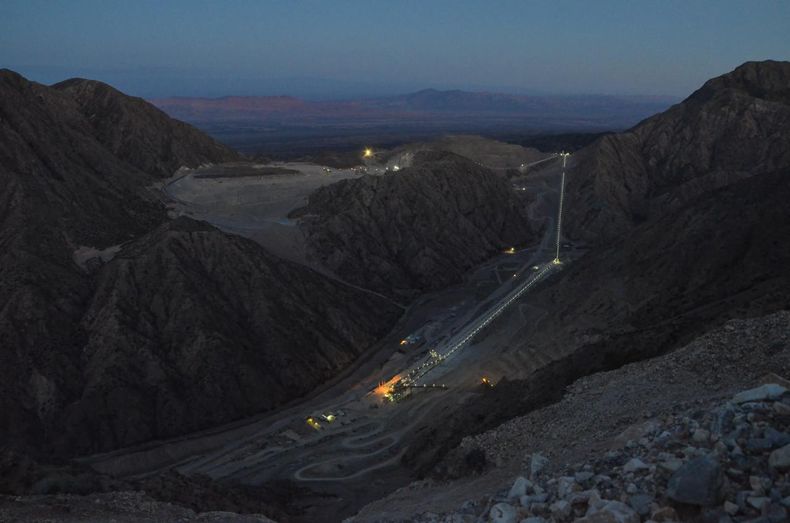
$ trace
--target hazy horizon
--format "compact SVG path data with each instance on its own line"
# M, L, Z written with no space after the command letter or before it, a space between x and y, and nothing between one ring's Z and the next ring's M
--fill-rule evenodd
M99 79L128 93L142 97L288 95L317 100L400 94L428 88L534 94L576 94L686 96L709 78L731 70L747 60L790 59L790 38L786 29L790 3L764 2L757 5L734 1L641 3L620 1L601 4L568 0L557 2L503 2L493 6L484 2L343 2L249 2L173 1L163 5L149 0L130 4L89 0L67 3L11 0L0 6L0 42L4 50L1 66L13 69L33 80L48 84L75 76Z

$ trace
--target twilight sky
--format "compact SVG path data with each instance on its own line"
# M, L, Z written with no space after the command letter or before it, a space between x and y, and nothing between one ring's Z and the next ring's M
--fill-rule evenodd
M790 1L670 0L585 1L473 0L223 0L74 0L70 1L2 0L0 7L0 66L15 70L34 80L50 83L78 75L103 80L131 94L149 97L174 95L200 96L289 94L317 99L400 93L430 87L541 93L663 94L686 96L708 78L727 72L746 60L790 59Z

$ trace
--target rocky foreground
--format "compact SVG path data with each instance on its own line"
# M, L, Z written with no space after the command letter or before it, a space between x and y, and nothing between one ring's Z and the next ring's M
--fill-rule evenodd
M549 522L610 523L669 522L695 520L725 523L745 521L778 523L787 521L790 504L790 391L788 381L772 375L761 386L741 392L711 410L691 410L645 422L624 447L567 468L560 474L547 474L543 472L549 460L539 453L532 454L525 476L518 476L511 487L492 496L466 502L455 512L440 515L429 513L418 515L412 521L433 522L476 522L487 517L494 523L545 523Z
M730 321L671 354L579 380L570 387L562 401L506 423L493 430L465 439L454 454L439 465L430 479L417 482L364 509L351 521L492 522L564 523L573 521L626 523L688 521L734 522L749 521L764 523L790 521L790 383L773 372L786 373L790 351L790 313L782 312L761 318Z

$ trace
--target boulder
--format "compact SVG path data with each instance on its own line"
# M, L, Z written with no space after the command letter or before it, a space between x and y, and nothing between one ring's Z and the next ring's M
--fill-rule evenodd
M782 470L790 468L790 444L789 444L775 450L770 454L769 459L769 464L771 468L778 469L782 469Z
M766 384L756 388L740 392L733 397L733 401L736 403L741 403L771 400L776 400L789 390L784 387L774 383Z
M535 453L531 455L530 473L530 477L533 479L547 466L549 462L548 458L545 457L539 453Z
M571 515L572 511L571 505L568 501L564 500L560 500L555 502L550 505L549 509L553 517L558 520L563 520L567 518Z
M525 496L530 485L530 482L526 478L519 476L515 481L508 494L508 500L512 500L522 498L520 497Z
M633 458L627 462L623 467L623 471L629 473L635 472L640 470L644 470L650 467L641 460L642 459L637 458Z
M491 509L489 513L490 519L492 523L515 523L517 515L516 510L514 507L506 503L496 503Z
M640 523L640 516L634 510L624 503L617 501L604 501L596 507L591 507L585 517L577 519L575 523Z
M700 506L711 506L716 505L720 497L722 482L723 481L721 467L717 459L710 456L701 456L686 463L670 477L667 488L667 495L676 502Z

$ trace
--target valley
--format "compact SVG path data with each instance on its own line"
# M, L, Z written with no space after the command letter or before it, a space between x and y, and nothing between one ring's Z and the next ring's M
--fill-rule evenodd
M284 479L307 487L311 493L298 509L302 521L334 521L339 514L350 515L385 492L407 484L410 472L400 461L413 438L439 411L452 411L471 396L483 394L500 380L529 374L541 364L537 361L503 362L503 340L539 322L548 311L529 304L528 290L584 253L568 242L560 244L559 217L560 189L564 179L566 156L550 155L524 166L519 177L511 180L511 189L528 207L526 215L545 230L539 243L510 248L465 275L462 283L423 296L408 306L394 329L352 367L307 398L269 414L209 432L83 458L78 461L102 473L124 478L142 478L173 469L184 475L204 474L218 481L258 486ZM282 248L283 233L276 228L287 227L293 242L305 243L297 222L288 216L306 203L306 196L322 185L360 176L399 176L391 167L413 154L406 150L383 166L370 161L363 169L336 170L315 165L292 163L275 165L288 173L255 176L264 166L233 163L180 172L162 184L162 191L175 202L168 212L205 220L223 230L249 237L276 254L281 249L291 260L308 265L304 249ZM411 383L395 394L400 399L392 401L394 389L384 383ZM484 328L494 321L497 328ZM552 356L541 355L540 362Z
M619 513L629 523L704 518L724 511L736 521L782 515L790 495L789 468L773 456L790 448L785 432L790 394L786 310L790 309L790 186L786 179L790 161L790 63L752 61L707 82L683 101L623 132L604 133L577 151L540 150L472 135L452 135L385 148L366 141L339 164L245 157L150 105L99 82L74 78L48 87L6 70L0 71L0 202L4 203L0 232L0 300L0 357L0 514L62 515L94 495L122 505L111 510L151 511L149 521L188 507L196 518L278 520L302 523L340 521L472 521L595 522ZM679 497L674 482L700 459L728 464L729 481L710 481L711 496ZM738 404L738 419L715 421L727 398L755 385L771 394ZM515 118L529 100L493 97ZM436 104L448 95L428 92L399 104ZM493 100L454 93L449 98L466 107ZM641 457L676 467L664 474L658 465L632 464ZM645 423L658 429L627 437Z

